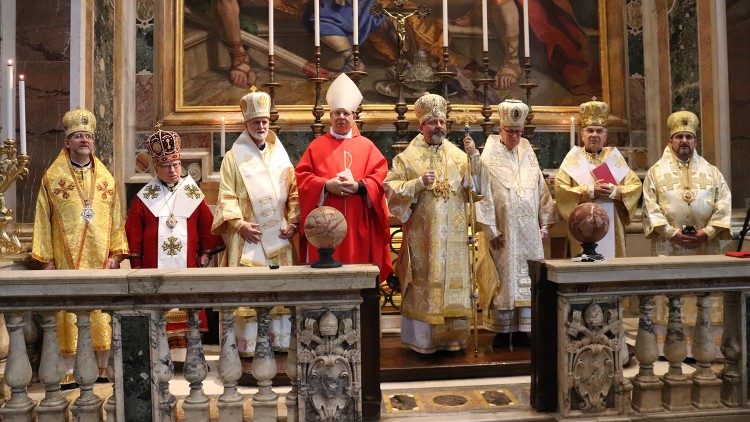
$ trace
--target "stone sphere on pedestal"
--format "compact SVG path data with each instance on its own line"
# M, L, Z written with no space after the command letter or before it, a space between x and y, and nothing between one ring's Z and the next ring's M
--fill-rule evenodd
M605 237L609 229L609 218L605 210L595 203L583 203L575 207L568 218L568 228L572 236L581 243L583 249L584 261L600 260L604 258L595 251L596 243Z
M305 236L310 243L317 248L320 256L318 261L312 264L311 267L316 268L326 268L341 267L341 263L333 260L332 255L334 250L343 240L347 231L347 223L343 214L338 210L332 207L326 206L322 206L313 210L307 217L304 223L304 232Z

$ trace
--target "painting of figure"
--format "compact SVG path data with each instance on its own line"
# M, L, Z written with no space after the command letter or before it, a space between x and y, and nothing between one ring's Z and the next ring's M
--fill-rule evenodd
M477 79L488 78L492 80L488 88L489 103L494 104L506 98L525 98L525 92L518 84L524 82L522 0L488 0L489 60L487 70L483 65L481 0L451 0L449 14L449 56L446 64L443 55L441 0L359 0L359 30L360 52L356 65L353 46L353 0L318 0L320 4L321 52L320 77L332 79L339 73L358 70L367 72L360 82L365 104L394 104L398 93L395 61L402 43L402 53L407 62L404 78L407 101L427 91L445 93L443 81L434 74L446 68L457 75L447 81L448 100L460 104L481 104L485 94ZM182 105L207 107L233 105L253 85L261 85L269 80L268 51L268 7L274 7L275 47L275 81L281 84L275 99L278 106L314 104L314 85L307 80L317 73L314 57L312 0L173 0L182 20L177 30L182 32ZM573 106L602 93L600 51L599 1L581 0L529 0L530 46L533 81L538 84L532 105ZM398 6L405 10L414 10L419 3L431 10L426 18L413 14L399 21ZM380 14L372 10L376 5L383 6Z

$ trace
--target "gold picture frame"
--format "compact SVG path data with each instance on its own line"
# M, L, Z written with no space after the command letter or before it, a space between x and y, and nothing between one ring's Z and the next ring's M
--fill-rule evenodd
M186 105L183 96L183 73L177 69L183 69L183 22L184 0L166 0L157 3L155 37L155 76L159 83L156 96L157 119L169 126L217 126L223 115L229 126L240 126L242 121L239 105L201 106ZM625 10L621 3L615 0L599 0L597 12L599 27L599 67L603 100L609 103L611 109L610 126L614 128L624 128L628 126L627 109L626 36L624 29ZM538 130L558 131L569 130L570 116L577 116L577 106L534 106L534 94L532 93L532 105L534 113L534 123ZM313 121L312 104L298 105L277 105L283 127L308 127ZM394 103L374 104L364 104L362 118L369 127L387 127L397 118L394 109ZM480 115L481 104L452 104L453 110L466 111ZM406 118L415 121L411 105Z

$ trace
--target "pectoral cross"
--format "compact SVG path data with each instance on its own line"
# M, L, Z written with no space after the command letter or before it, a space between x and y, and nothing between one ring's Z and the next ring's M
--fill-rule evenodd
M670 173L666 173L662 178L660 184L665 186L666 191L671 191L676 189L676 187L679 183L679 179L675 177Z
M700 173L698 179L695 183L698 184L699 188L703 190L704 189L705 189L711 184L711 180L707 177L705 173Z

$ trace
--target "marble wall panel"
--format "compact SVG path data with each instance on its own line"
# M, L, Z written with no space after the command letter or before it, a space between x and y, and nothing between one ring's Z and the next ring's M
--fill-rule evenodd
M689 110L700 116L700 89L699 84L700 78L698 60L698 21L696 0L682 0L673 2L669 14L669 38L670 66L672 86L672 110Z
M17 11L17 31L16 36L18 73L25 75L26 82L27 138L28 152L30 156L29 177L25 180L18 182L16 193L16 221L24 223L33 222L36 197L44 170L56 156L63 144L64 134L60 120L69 107L69 70L70 0L61 0L53 2L40 2L18 1L16 5Z
M726 4L727 22L728 58L730 117L731 160L732 170L732 190L734 206L743 209L750 207L750 183L747 183L748 167L750 160L750 104L750 49L750 2L743 0L728 0Z
M113 0L95 0L94 4L93 67L93 112L97 119L96 139L98 156L107 167L112 170L113 161L114 123L114 61L115 45L114 38L115 26L114 5Z

